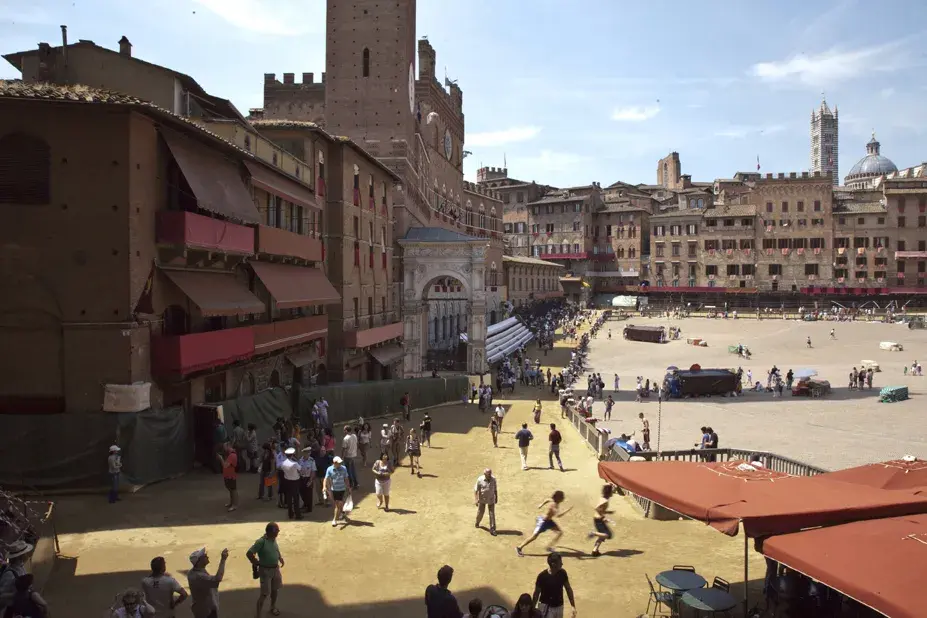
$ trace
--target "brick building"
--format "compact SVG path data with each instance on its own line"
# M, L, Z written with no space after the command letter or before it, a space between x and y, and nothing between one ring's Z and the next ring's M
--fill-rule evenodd
M672 287L698 287L700 266L699 259L699 235L701 230L703 210L686 208L650 216L650 266L648 276L652 286L657 288ZM713 281L715 277L710 275L709 279Z
M537 300L543 300L563 297L563 291L560 280L565 268L562 265L535 258L519 256L503 256L505 286L508 291L508 299L516 308Z
M4 304L5 328L0 331L4 351L0 395L3 410L19 412L99 412L107 385L128 385L150 393L150 407L218 402L273 385L304 383L323 375L328 323L326 307L341 300L320 266L323 261L319 224L322 205L305 179L312 175L292 157L276 166L166 109L130 96L81 86L0 82L0 215L5 241L0 252L0 303Z
M702 224L699 229L701 237L698 243L700 265L696 285L700 287L711 287L752 289L756 287L756 244L757 226L756 207L751 204L731 204L729 205L717 205L704 211Z
M503 203L503 223L507 247L511 255L527 256L531 254L531 237L528 230L528 217L527 204L536 201L555 189L546 185L540 185L533 181L528 182L508 177L508 168L482 167L477 172L477 182L481 186L495 191Z
M620 292L627 286L638 286L642 276L644 259L649 253L650 218L654 202L651 197L640 192L634 187L617 185L624 183L615 183L603 193L603 204L594 217L593 232L604 236L604 242L593 249L593 269L585 274L593 281L593 289L598 292Z
M485 330L501 302L502 204L485 188L468 187L463 181L464 133L463 92L456 82L446 79L443 84L436 78L436 51L426 39L416 41L416 2L411 0L384 3L377 0L359 0L349 3L328 0L326 22L326 65L322 80L316 84L313 75L306 72L298 85L293 74L285 74L281 84L273 73L264 75L265 106L251 115L262 119L313 122L332 135L346 136L391 169L402 181L392 195L392 238L395 242L391 274L403 327L404 375L422 375L429 344L439 332L449 355L464 354L466 368L477 373L485 369ZM466 331L467 349L455 350L450 344Z

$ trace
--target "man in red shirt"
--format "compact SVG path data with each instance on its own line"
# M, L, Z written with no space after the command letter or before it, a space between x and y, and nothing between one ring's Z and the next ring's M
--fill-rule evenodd
M230 444L227 442L224 448L225 458L220 453L218 456L222 466L222 473L225 486L229 493L229 503L225 505L229 512L236 511L238 503L237 480L237 474L238 458L237 454Z
M558 465L561 471L565 471L560 457L560 444L562 440L562 437L560 433L556 428L555 422L550 424L549 443L549 468L553 470L553 459L556 457Z

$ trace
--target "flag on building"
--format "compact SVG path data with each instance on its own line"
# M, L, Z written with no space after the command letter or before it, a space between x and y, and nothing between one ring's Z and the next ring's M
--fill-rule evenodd
M761 168L759 156L757 154L757 171L760 171Z
M155 264L153 260L151 269L133 313L154 314L155 312L153 305L153 281L155 274Z

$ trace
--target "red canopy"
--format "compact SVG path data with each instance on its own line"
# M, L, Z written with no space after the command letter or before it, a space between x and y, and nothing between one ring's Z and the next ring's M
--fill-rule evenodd
M924 616L923 581L927 568L927 514L864 521L771 537L764 542L762 551L765 555L830 587L892 618L914 618Z
M753 467L743 461L711 463L661 461L657 462L599 462L599 474L603 479L688 517L700 520L731 536L736 536L740 522L749 538L795 532L807 528L878 518L927 513L927 489L884 490L870 485L830 479L828 474L806 477L797 477Z
M913 459L909 461L898 460L869 464L857 467L824 474L822 478L889 490L927 490L927 461Z

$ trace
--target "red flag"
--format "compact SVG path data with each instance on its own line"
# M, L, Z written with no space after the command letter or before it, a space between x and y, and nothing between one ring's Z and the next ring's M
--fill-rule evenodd
M153 260L152 263L151 270L135 308L134 313L152 314L156 313L153 306L153 281L155 274L155 265Z

